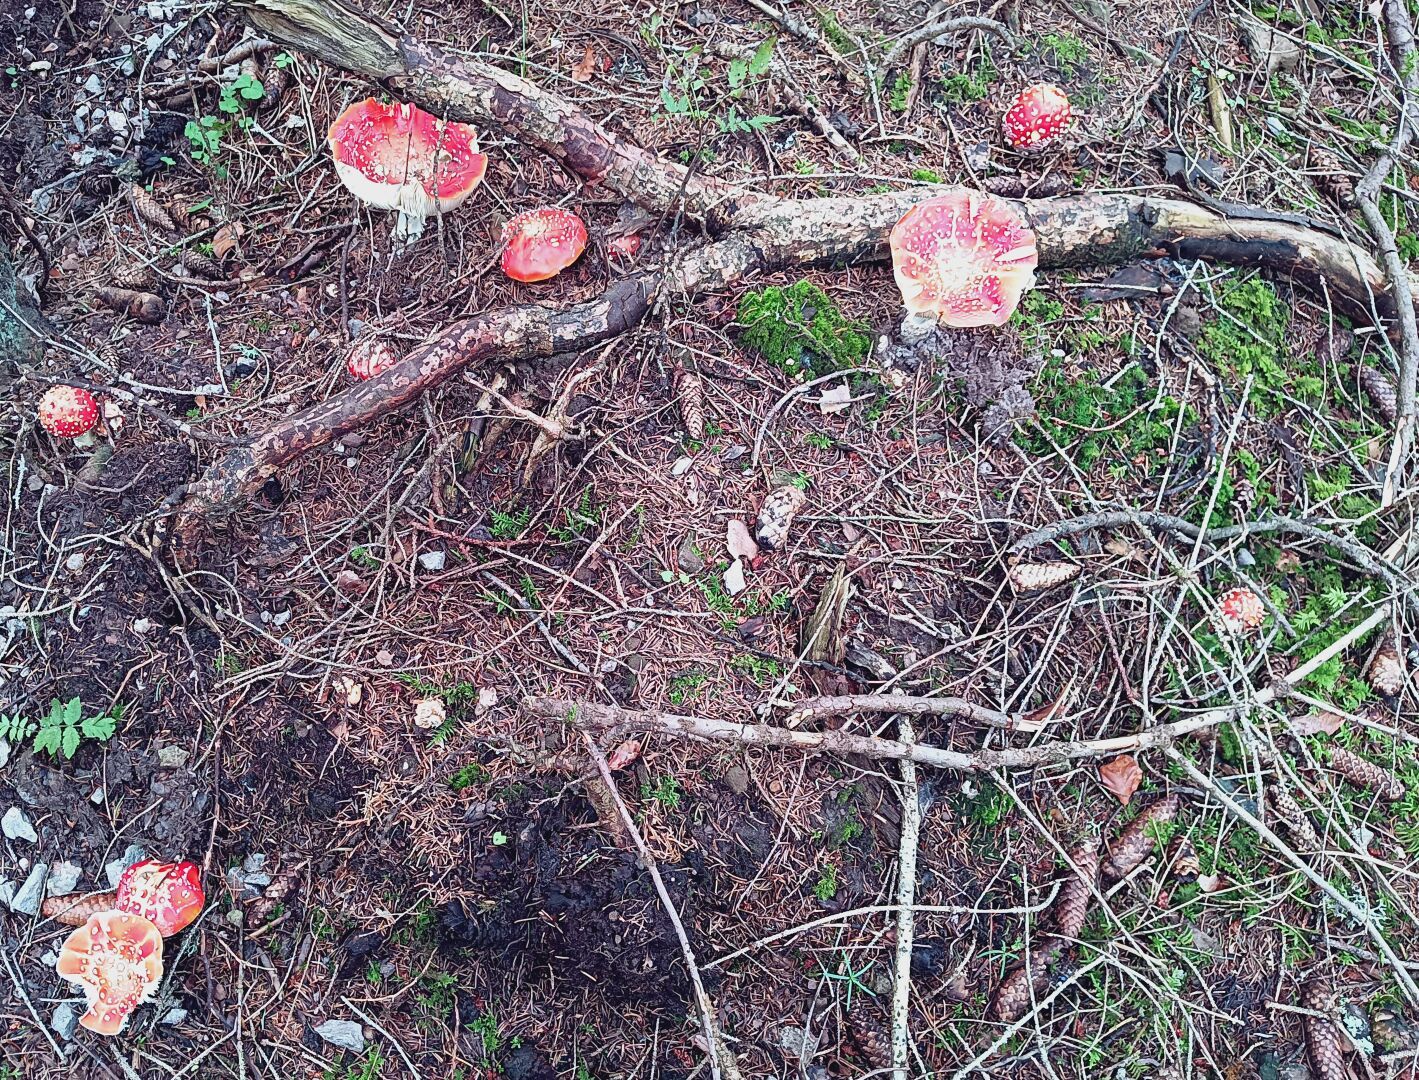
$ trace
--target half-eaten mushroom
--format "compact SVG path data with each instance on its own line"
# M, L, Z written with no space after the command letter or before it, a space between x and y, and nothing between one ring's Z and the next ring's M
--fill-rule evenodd
M143 916L127 912L111 910L95 914L82 926L72 932L62 945L56 969L60 977L81 987L85 993L88 1009L78 1020L82 1026L99 1034L116 1035L121 1031L133 1009L154 997L163 973L163 942L158 927Z
M164 863L154 860L143 860L132 865L123 872L118 883L116 905L118 910L138 915L154 923L164 937L172 936L191 924L201 912L205 899L201 885L199 868L193 862Z
M1223 626L1233 634L1259 629L1263 624L1266 612L1264 605L1260 597L1251 588L1237 587L1230 590L1218 600L1218 616Z
M346 108L328 130L328 143L341 181L358 199L376 208L398 210L396 234L413 240L420 236L427 218L460 205L482 181L488 158L479 152L476 131L470 125L444 121L410 104L383 104L370 98Z
M1003 326L1015 309L1024 291L1032 286L1038 259L1035 237L1023 215L1009 202L972 190L956 189L914 205L897 223L889 236L894 274L906 308L914 314L933 316L951 327Z
M589 237L585 225L575 213L561 208L549 207L517 214L507 222L502 231L503 250L501 265L508 277L521 282L535 282L551 278L576 261L585 249Z
M373 337L366 337L358 340L350 347L346 355L346 366L351 376L360 382L374 378L398 363L401 358L397 350L386 341Z
M1030 149L1039 147L1068 129L1072 120L1072 108L1067 96L1059 87L1046 83L1029 86L1020 93L1005 114L1002 128L1007 140L1015 149Z
M37 407L37 413L41 426L52 435L59 438L77 438L93 428L99 417L99 409L95 397L86 389L65 385L55 385L48 388L41 397Z

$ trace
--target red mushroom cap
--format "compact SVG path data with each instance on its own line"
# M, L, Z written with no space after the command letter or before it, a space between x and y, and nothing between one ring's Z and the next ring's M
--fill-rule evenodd
M124 871L118 883L116 906L118 910L141 916L155 924L164 937L175 935L195 920L202 910L205 899L201 885L199 868L193 862L164 863L154 860L145 860L134 864Z
M355 342L350 348L346 356L347 369L352 377L361 382L375 377L397 364L401 358L398 352L387 342L378 338L365 338Z
M88 1009L78 1022L88 1029L103 1035L118 1035L134 1008L153 997L163 974L163 940L158 927L148 919L133 913L111 910L95 914L70 934L61 947L56 969L60 977L81 987L85 993Z
M504 248L500 265L509 278L523 282L535 282L551 278L576 261L586 247L588 235L585 225L575 213L564 209L550 207L516 214L503 228L502 237Z
M1234 633L1259 629L1262 625L1265 617L1265 608L1259 596L1249 588L1237 587L1224 594L1219 600L1218 609L1220 619L1225 628Z
M1007 141L1017 149L1036 147L1060 134L1068 128L1072 119L1072 109L1067 95L1053 84L1041 83L1030 86L1020 93L1005 114L1003 126Z
M97 401L90 392L82 388L64 385L55 385L46 390L40 399L37 408L38 417L42 427L54 437L75 438L91 430L98 420L99 412Z
M623 260L630 261L638 254L642 245L642 236L638 233L629 233L611 238L608 242L608 248L613 255Z
M410 104L385 104L369 99L346 107L327 132L329 145L340 180L358 199L378 208L400 210L402 228L416 237L427 217L459 206L482 180L488 159L478 151L477 134L471 125L444 121Z
M1008 202L975 191L957 189L914 205L895 225L890 235L894 275L906 307L911 313L933 315L952 327L1002 326L1013 313L1024 291L1032 286L1038 259L1035 237L1021 213Z

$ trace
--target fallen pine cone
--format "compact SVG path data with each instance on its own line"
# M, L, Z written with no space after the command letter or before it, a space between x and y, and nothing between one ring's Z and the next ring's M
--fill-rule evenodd
M114 266L109 276L113 285L121 289L147 291L155 285L155 277L152 268L145 263L124 261Z
M1022 593L1048 590L1068 582L1080 574L1083 567L1079 564L1061 561L1054 561L1043 563L1019 563L1007 569L1006 578L1015 590Z
M1332 746L1329 751L1329 761L1330 767L1355 785L1371 789L1388 802L1398 801L1406 795L1406 788L1400 779L1389 770L1339 746Z
M259 109L268 110L274 107L280 100L291 83L291 77L288 69L273 62L266 70L262 79L263 89L263 94L260 100Z
M851 1036L855 1046L873 1069L887 1069L891 1067L892 1055L890 1036L876 1023L853 1016L851 1020Z
M1386 374L1379 369L1368 365L1360 365L1358 375L1359 382L1371 399L1376 409L1387 423L1393 424L1397 421L1398 409L1396 388Z
M279 872L264 890L261 897L253 902L247 912L246 925L253 927L264 925L274 913L276 907L288 900L301 880L304 863L300 862L292 865Z
M990 1012L1001 1023L1013 1023L1024 1016L1034 1002L1038 1002L1048 989L1050 982L1050 968L1063 952L1065 943L1057 937L1045 937L1033 949L1026 962L1005 976L991 1001Z
M111 891L98 893L73 893L50 897L44 900L41 907L41 916L67 926L83 926L92 915L113 909L117 901L117 894Z
M101 287L95 290L95 296L103 304L118 312L125 314L142 323L151 324L161 323L166 314L166 305L160 296L147 292L114 287Z
M1344 171L1339 158L1323 147L1314 144L1310 149L1311 180L1317 192L1342 209L1349 209L1355 205L1355 179Z
M1093 896L1092 887L1098 875L1100 863L1100 840L1095 836L1080 845L1069 855L1073 865L1061 887L1053 911L1054 924L1061 936L1067 938L1077 938L1082 931Z
M1170 869L1173 876L1182 883L1189 883L1196 880L1201 871L1200 859L1195 846L1188 835L1184 833L1179 835L1173 845L1170 862Z
M1369 666L1368 676L1370 684L1377 692L1386 697L1395 697L1399 695L1407 682L1402 660L1396 645L1396 638L1392 632L1387 632L1378 646Z
M1340 1029L1327 1015L1318 1016L1306 1015L1302 1022L1312 1080L1348 1080L1349 1074L1346 1066ZM1333 997L1327 986L1317 979L1311 979L1301 986L1300 1003L1303 1008L1328 1015L1333 1005Z
M1302 808L1290 793L1283 788L1274 785L1267 788L1267 795L1280 820L1302 845L1312 848L1319 848L1319 837Z
M696 442L704 442L706 425L703 382L698 374L681 368L677 373L676 386L679 397L679 408L684 428L689 439Z
M784 485L770 493L760 510L756 524L755 539L761 548L771 551L780 549L787 538L793 519L806 503L806 494L794 485Z
M179 257L180 264L192 274L215 281L224 280L228 274L217 260L199 251L193 250L184 250Z
M1115 880L1123 878L1140 865L1155 847L1155 827L1171 822L1176 816L1180 808L1180 801L1176 795L1170 794L1151 804L1127 825L1111 847L1101 869L1105 880Z
M164 207L150 191L138 184L130 184L129 189L129 196L136 214L142 219L161 231L174 235L180 230L169 211Z

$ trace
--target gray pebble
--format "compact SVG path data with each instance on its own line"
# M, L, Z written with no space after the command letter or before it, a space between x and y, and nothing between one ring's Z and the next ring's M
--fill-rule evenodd
M421 554L418 558L419 565L424 569L430 571L438 571L444 568L446 561L446 554L442 549Z
M20 808L11 806L0 819L0 831L8 840L25 840L31 843L37 842L37 834L32 824Z
M47 864L40 862L35 864L29 875L9 902L10 911L32 916L38 914L44 893L44 888L48 872Z
M47 893L51 896L68 894L75 891L82 876L82 868L74 862L68 861L62 861L55 864L50 871L47 884Z
M325 1022L315 1028L315 1032L326 1042L334 1046L350 1050L355 1053L362 1053L365 1047L365 1041L361 1025L353 1021L332 1019Z
M53 1011L50 1023L52 1029L59 1035L60 1039L67 1041L73 1038L78 1022L78 1015L73 1006L66 1002L61 1002Z
M188 1010L180 1007L175 1007L168 1010L159 1020L160 1024L170 1026L180 1024L186 1021L188 1017Z
M106 865L105 870L111 888L117 888L118 882L123 872L130 866L146 858L147 854L145 849L137 845L129 845L122 856Z

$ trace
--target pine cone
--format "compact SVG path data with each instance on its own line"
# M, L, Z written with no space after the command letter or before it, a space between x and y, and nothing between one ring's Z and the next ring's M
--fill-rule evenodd
M162 231L171 234L178 233L178 227L172 216L153 194L139 184L130 184L129 189L129 196L137 215L149 224Z
M696 442L704 442L706 425L703 382L698 374L681 368L677 371L676 386L679 397L679 408L684 428L689 439Z
M1385 634L1376 650L1369 667L1368 676L1370 684L1377 692L1386 697L1396 697L1401 693L1407 681L1401 657L1397 648L1394 633Z
M253 902L247 913L246 925L253 927L264 925L271 918L277 906L286 902L300 882L304 863L298 863L284 869L275 876L272 881L264 890L262 896Z
M990 1006L991 1014L1002 1023L1013 1023L1026 1014L1033 1002L1038 1002L1046 993L1050 984L1050 968L1063 952L1064 943L1060 938L1048 937L1038 942L1025 963L1007 974L1000 984Z
M79 181L79 189L83 194L96 198L105 198L114 194L119 185L119 179L109 169L101 168L86 173Z
M1234 483L1232 499L1232 507L1237 518L1249 518L1256 504L1257 496L1255 487L1247 478L1239 478Z
M95 290L95 296L100 302L114 310L126 314L140 322L154 324L161 322L166 313L166 305L160 296L147 292L108 287L102 287Z
M1017 592L1023 593L1048 590L1068 582L1077 576L1082 572L1082 565L1063 561L1054 561L1043 563L1019 563L1007 569L1006 578Z
M771 492L765 501L759 513L756 526L755 539L761 548L771 551L779 550L787 539L793 519L806 503L806 494L794 485L784 485Z
M1177 796L1170 794L1154 802L1129 823L1115 841L1102 865L1103 876L1109 881L1123 878L1142 863L1153 849L1156 842L1152 827L1172 821L1179 811L1180 803Z
M1339 159L1327 149L1313 144L1310 154L1311 176L1313 185L1321 195L1342 209L1349 209L1355 205L1355 181L1344 169Z
M1063 938L1078 938L1083 928L1093 896L1091 887L1098 875L1100 862L1100 840L1095 836L1080 845L1069 855L1073 864L1060 888L1053 911L1054 925Z
M1373 789L1386 801L1398 801L1406 795L1406 788L1397 776L1389 770L1339 746L1331 746L1329 753L1329 763L1332 769L1357 786Z
M74 893L51 897L44 900L41 907L41 916L67 926L83 926L93 914L113 909L117 901L116 893L112 892L90 894Z
M1303 1023L1307 1053L1313 1080L1348 1080L1349 1073L1346 1067L1340 1028L1326 1016L1304 1016ZM1300 992L1300 1006L1321 1013L1329 1014L1334 1004L1330 989L1316 978L1303 983Z
M264 90L259 106L260 110L268 110L277 105L291 83L291 76L288 70L273 63L268 68L262 81Z
M1025 188L1023 181L1019 177L999 175L986 178L983 182L982 186L988 193L1005 198L1018 198L1023 196Z
M1319 837L1302 808L1292 795L1282 787L1273 785L1267 789L1267 793L1278 816L1301 845L1314 849L1319 847Z
M192 274L214 281L219 281L225 279L227 275L225 270L217 260L199 251L193 250L184 250L179 257L180 264Z
M1198 877L1201 867L1197 850L1190 838L1185 833L1179 834L1172 847L1170 866L1172 875L1182 883L1190 883Z
M112 284L123 289L147 291L155 286L155 277L151 266L141 262L124 260L116 263L109 275Z
M878 1023L853 1015L850 1019L852 1042L858 1051L873 1069L887 1069L891 1067L892 1060L891 1037Z
M1379 369L1368 365L1360 365L1358 372L1358 379L1380 415L1388 424L1396 423L1398 412L1397 392L1394 385L1386 374Z

